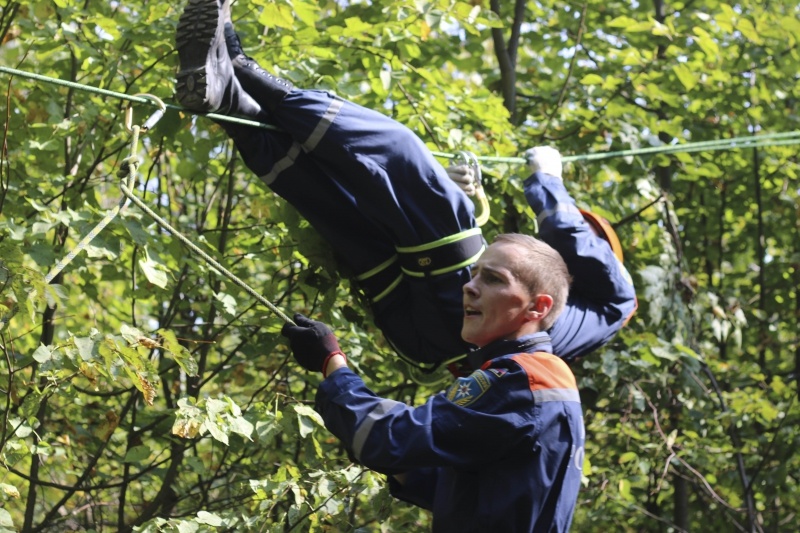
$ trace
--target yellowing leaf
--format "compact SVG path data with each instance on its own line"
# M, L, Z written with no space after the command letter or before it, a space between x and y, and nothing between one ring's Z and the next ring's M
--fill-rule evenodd
M20 498L20 494L17 488L11 485L4 483L0 483L0 490L6 497L15 499Z
M139 388L143 394L143 399L147 405L152 406L154 400L156 396L156 392L155 388L142 374L138 374L139 380L139 386L136 388Z
M422 41L426 41L431 33L431 28L427 22L424 19L420 21L420 38Z
M119 416L113 411L108 411L105 416L105 420L95 429L94 434L101 440L106 441L111 435L119 424Z
M172 431L173 435L183 438L193 438L198 435L201 425L200 421L187 419L176 419L173 424Z

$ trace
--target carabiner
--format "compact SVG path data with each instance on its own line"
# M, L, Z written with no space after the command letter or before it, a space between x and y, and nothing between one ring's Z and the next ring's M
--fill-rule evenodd
M163 116L166 110L166 105L161 99L153 95L146 93L140 93L133 96L147 98L156 104L158 108L147 120L140 128L142 132L146 131L153 127ZM128 132L133 131L133 124L132 126L133 116L132 103L126 108L125 122L125 126Z
M463 161L473 169L474 180L476 189L475 194L477 206L475 218L476 222L479 227L484 225L489 220L490 214L490 205L482 184L482 178L481 167L476 155L468 151L459 151L457 154Z

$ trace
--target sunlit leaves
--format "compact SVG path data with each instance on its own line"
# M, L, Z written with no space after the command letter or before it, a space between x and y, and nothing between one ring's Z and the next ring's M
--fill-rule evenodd
M184 438L193 438L202 436L207 432L216 440L228 445L230 435L237 434L249 440L255 426L242 416L242 411L230 398L216 399L211 398L204 401L198 402L188 398L183 398L178 401L178 408L172 430L173 435Z
M35 453L41 479L65 486L82 476L90 480L62 505L60 488L37 485L33 530L52 505L86 529L113 531L137 523L139 512L155 501L162 516L140 526L141 531L270 530L349 530L378 523L398 531L430 530L429 514L391 499L381 478L354 466L311 407L319 376L298 369L278 335L282 324L247 293L195 257L136 208L128 208L65 268L56 285L45 285L43 277L120 197L115 174L131 140L120 119L125 102L4 74L8 103L0 184L0 384L9 415L1 456L6 465L29 475ZM731 515L744 524L745 493L737 470L740 457L765 528L779 529L797 512L790 472L797 472L795 384L798 174L796 145L761 149L757 165L752 148L574 162L567 166L565 183L577 201L616 222L641 305L629 325L607 348L574 364L581 383L588 431L585 479L573 529L643 530L654 523L641 509L671 524L676 479L689 484L690 529L731 530ZM516 121L504 106L492 27L508 42L513 3L503 2L497 15L476 1L319 2L312 0L236 0L232 15L250 56L301 86L322 87L392 116L416 131L433 150L471 150L479 156L517 156L530 146L547 143L570 155L797 130L798 15L796 2L734 4L715 2L650 4L593 1L586 5L527 2L515 64ZM287 312L300 311L333 323L355 367L376 389L418 403L436 388L413 388L372 322L367 306L337 272L337 259L311 227L246 169L221 128L208 118L174 110L142 138L141 196L149 205ZM176 66L174 30L182 4L98 3L81 11L73 1L23 5L0 46L1 62L53 77L126 92L151 91L172 104ZM534 216L521 194L525 164L486 162L483 179L493 208L486 236L505 230L535 231ZM27 490L18 498L0 485L14 530L23 528ZM9 471L5 484L22 489L32 482ZM705 482L734 509L719 512Z
M6 509L0 508L0 531L9 533L13 532L17 530L15 526L14 522L10 514Z
M149 250L145 248L144 258L140 259L138 263L148 281L154 285L162 289L166 287L168 280L167 272L163 265L152 257Z

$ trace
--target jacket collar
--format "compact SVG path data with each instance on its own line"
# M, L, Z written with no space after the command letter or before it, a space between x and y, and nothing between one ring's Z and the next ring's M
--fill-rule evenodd
M552 353L552 340L546 332L539 332L516 339L494 341L483 347L470 352L467 356L468 363L473 370L481 368L484 363L500 356L525 352L530 353L537 351Z

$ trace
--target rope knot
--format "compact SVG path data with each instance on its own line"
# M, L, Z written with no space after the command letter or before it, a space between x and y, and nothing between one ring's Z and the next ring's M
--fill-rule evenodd
M117 175L120 178L125 178L137 172L140 163L140 159L137 155L132 155L122 160Z

